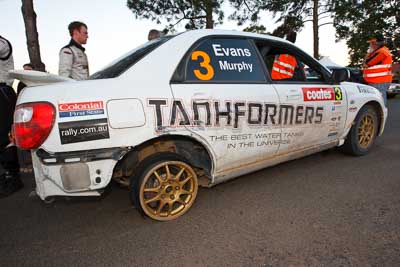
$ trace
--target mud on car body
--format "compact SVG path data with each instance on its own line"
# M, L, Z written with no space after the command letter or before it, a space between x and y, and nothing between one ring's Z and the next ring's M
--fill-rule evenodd
M346 82L347 72L335 71L331 72L295 46L281 39L258 34L213 30L197 30L154 40L120 58L86 81L53 83L45 86L28 87L19 96L14 128L18 145L25 149L31 149L38 195L43 199L53 196L78 196L99 195L112 179L129 187L130 196L138 209L151 218L162 221L174 219L182 215L192 206L197 195L198 186L210 186L247 173L336 146L353 155L365 155L371 148L375 139L383 130L387 113L382 97L376 89L365 85ZM270 75L274 58L280 54L290 54L296 58L299 66L292 79L272 80ZM16 78L28 80L23 73L13 73ZM312 77L306 75L303 66L313 70Z

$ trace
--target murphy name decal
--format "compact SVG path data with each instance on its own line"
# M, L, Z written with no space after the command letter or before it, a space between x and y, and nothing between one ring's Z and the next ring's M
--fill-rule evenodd
M252 55L249 48L231 48L227 47L227 48L224 47L220 44L212 44L213 51L216 58L221 57L251 57ZM242 61L234 63L230 62L227 60L218 60L220 70L226 71L227 70L234 70L239 72L246 71L252 72L253 70L253 64Z
M311 106L283 104L279 105L274 103L252 102L215 101L207 100L192 100L190 107L185 107L183 101L179 100L168 101L167 99L149 99L147 105L153 109L156 119L156 129L161 129L165 127L194 126L219 127L228 127L239 128L242 123L246 123L250 126L270 126L281 125L304 124L320 124L323 119L324 106Z

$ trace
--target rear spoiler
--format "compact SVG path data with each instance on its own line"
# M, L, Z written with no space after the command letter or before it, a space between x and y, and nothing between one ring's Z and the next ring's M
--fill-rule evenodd
M9 76L12 78L17 79L24 83L28 86L33 86L46 85L54 83L63 82L73 82L74 80L70 78L64 77L57 75L44 72L37 71L31 70L11 70L13 71L9 71Z

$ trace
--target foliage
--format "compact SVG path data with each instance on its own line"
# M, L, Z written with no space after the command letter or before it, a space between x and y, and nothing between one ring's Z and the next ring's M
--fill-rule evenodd
M334 10L336 14L334 21L337 39L345 39L350 52L350 65L360 67L367 52L368 48L367 40L375 33L382 33L388 41L387 44L394 56L394 61L398 61L400 57L400 1L392 0L368 0L360 1L334 0Z
M222 0L127 0L127 6L132 11L136 18L143 18L155 21L160 25L164 19L169 23L164 31L174 30L175 26L184 21L186 21L185 28L188 29L212 28L217 24L223 23L224 13L221 8Z
M266 28L265 26L256 24L253 24L243 29L243 31L247 32L251 32L263 34L266 32Z
M302 29L306 22L313 22L314 36L314 56L318 58L318 32L320 27L327 24L332 24L332 22L325 19L331 19L332 13L332 0L251 0L229 0L236 10L230 17L233 20L237 20L239 25L240 25L249 20L256 25L265 11L269 12L279 25L272 33L274 36L282 37L290 31L298 31Z
M238 26L249 20L254 23L258 22L263 14L264 10L272 13L272 17L277 19L276 22L281 24L277 27L281 29L277 31L280 35L282 30L285 31L290 28L289 30L298 31L303 27L305 23L310 21L313 14L313 0L301 0L299 1L293 0L230 0L236 11L229 17L232 19L238 21ZM331 12L331 2L327 0L324 0L319 2L319 7L318 12L319 14Z

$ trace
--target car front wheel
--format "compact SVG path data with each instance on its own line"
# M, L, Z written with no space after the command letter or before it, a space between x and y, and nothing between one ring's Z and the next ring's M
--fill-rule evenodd
M387 93L387 98L390 99L394 98L396 95L395 93Z
M371 106L367 105L362 108L358 114L352 127L343 146L344 152L352 155L359 156L365 155L369 152L373 145L377 135L378 131L378 118L376 110Z
M187 212L193 204L196 198L198 190L198 179L195 171L183 158L176 154L172 153L161 153L151 157L143 162L139 168L138 173L131 182L131 193L134 198L135 205L145 214L154 220L165 221L176 219Z

